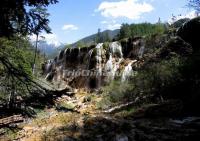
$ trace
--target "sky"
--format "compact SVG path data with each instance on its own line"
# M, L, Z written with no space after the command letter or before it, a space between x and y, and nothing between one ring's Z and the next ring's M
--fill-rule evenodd
M189 0L59 0L59 3L52 5L47 8L50 15L49 20L50 18L50 25L53 34L48 35L43 33L43 35L46 39L48 43L52 43L58 46L61 43L69 44L77 41L80 39L92 34L97 33L99 27L102 31L108 29L112 30L119 29L122 23L136 23L147 22L156 23L160 17L162 22L167 22L171 20L172 14L176 16L183 15L180 17L191 17L194 15L194 11L186 6Z

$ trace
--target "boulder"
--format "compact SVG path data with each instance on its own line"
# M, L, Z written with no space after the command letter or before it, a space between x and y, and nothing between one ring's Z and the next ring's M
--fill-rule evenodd
M200 45L199 41L200 25L200 17L197 17L187 22L182 26L178 29L177 34L179 36L185 41L192 45L192 46L194 50L198 50L199 48L199 43Z
M172 55L172 53L174 53L178 54L182 56L187 56L191 54L192 54L193 50L190 44L189 44L179 37L173 37L175 38L171 38L168 42L162 49L160 53L160 57L163 58L165 58Z
M172 27L176 28L180 28L182 26L184 26L182 25L190 20L189 18L184 18L179 20L178 20L172 24Z

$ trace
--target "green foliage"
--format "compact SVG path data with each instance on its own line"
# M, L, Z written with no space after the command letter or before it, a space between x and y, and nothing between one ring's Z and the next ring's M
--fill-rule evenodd
M131 26L128 24L122 24L120 31L119 36L120 39L127 38L131 37Z
M133 86L129 81L121 83L121 81L120 80L116 80L114 81L113 81L108 85L102 88L103 89L103 93L104 97L101 101L97 103L97 107L100 109L106 109L112 105L114 105L121 102L126 101L130 101L133 96L132 89L133 91Z
M178 57L172 57L171 59L167 60L160 60L159 62L155 62L148 64L142 69L144 70L139 71L137 76L132 79L135 88L132 92L138 95L145 95L156 94L160 95L164 89L173 83L175 83L181 78L180 74L179 69L182 65L182 59Z
M121 117L125 118L130 116L134 114L133 113L137 110L134 108L128 108L124 110L123 110L118 113L117 113L113 115L117 118L123 118Z
M68 49L66 48L72 48L71 44L68 44L67 46L66 44L64 48Z
M15 67L24 69L27 74L31 74L31 70L30 70L32 61L31 63L32 57L31 59L31 54L30 49L31 51L31 46L29 42L26 40L21 39L17 38L14 40L8 40L4 38L0 38L0 57L8 59L10 63L12 63Z
M85 46L84 42L79 41L77 44L77 47L80 48L86 47L86 44Z
M103 47L103 49L107 50L109 47L109 42L104 42Z
M96 33L95 43L96 43L110 42L111 40L111 38L109 34L109 31L107 31L101 32L99 28L98 31L97 35Z
M0 38L0 75L1 73L0 80L1 80L0 87L1 87L0 94L0 103L3 104L8 104L11 106L13 105L17 97L17 96L24 97L28 96L30 93L28 92L32 89L31 85L33 78L31 68L32 61L34 56L33 54L32 47L27 39L24 39L16 37L11 40L9 40L5 38Z
M132 25L126 24L122 24L119 35L118 34L119 38L120 39L132 37L139 36L146 36L154 34L161 34L166 30L165 28L165 24L159 23L161 24L154 24L146 23L142 23L140 24L130 24Z
M51 4L54 4L58 2L57 0L44 0L40 1L36 0L22 0L18 1L12 0L13 1L7 0L3 0L2 2L1 0L0 11L0 37L10 37L16 35L14 34L19 34L23 35L32 34L32 33L37 34L43 30L47 32L47 33L51 31L50 30L48 26L49 21L47 17L48 17L48 13L46 11L45 7L46 7Z

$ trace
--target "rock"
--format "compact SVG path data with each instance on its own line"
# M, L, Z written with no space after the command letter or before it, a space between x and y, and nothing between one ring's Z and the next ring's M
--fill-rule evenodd
M189 18L184 18L182 19L181 19L177 21L172 24L172 27L176 28L180 28L182 26L184 26L182 25L190 20Z
M191 54L192 54L193 51L191 45L187 43L182 39L179 37L173 37L175 38L171 38L168 42L162 49L160 53L160 57L163 58L164 58L168 57L173 56L173 54L174 52L174 55L177 54L181 55L182 56L187 56Z
M173 116L171 117L178 116L182 111L183 105L181 101L177 100L173 100L169 101L166 101L160 104L156 104L148 105L138 109L134 114L133 116L134 118L149 117L169 117Z
M181 27L179 29L177 32L178 37L179 36L185 41L192 45L193 49L195 50L199 50L199 46L200 42L199 40L200 26L200 17L196 17L198 18L195 18L187 22Z
M119 135L116 135L115 141L128 141L128 137L125 135L121 135L123 134Z

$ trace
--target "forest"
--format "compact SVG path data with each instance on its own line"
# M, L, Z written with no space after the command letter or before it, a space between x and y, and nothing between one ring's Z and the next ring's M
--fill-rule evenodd
M49 58L45 53L38 49L38 44L42 33L52 34L52 30L49 25L50 21L49 16L48 7L59 4L59 0L2 0L0 7L0 125L0 141L118 141L188 141L200 139L200 72L200 44L198 35L200 32L200 18L198 14L200 11L200 0L187 0L187 6L195 10L197 14L194 18L177 18L173 17L173 23L163 22L160 19L155 23L146 22L129 24L124 22L120 27L118 34L111 38L109 31L101 32L99 28L97 35L92 36L93 43L88 43L78 42L72 46L67 44L64 48L59 48L59 52ZM36 37L33 43L30 39L33 35Z

